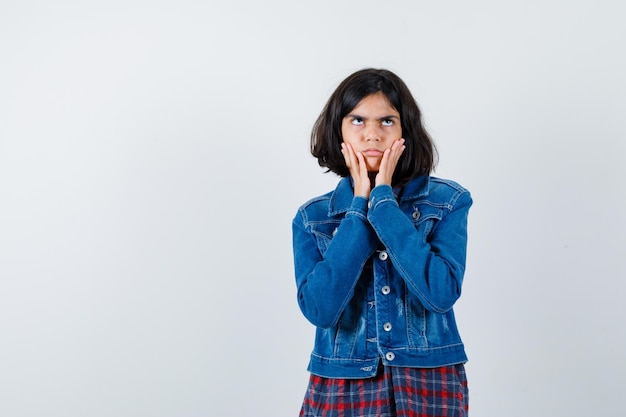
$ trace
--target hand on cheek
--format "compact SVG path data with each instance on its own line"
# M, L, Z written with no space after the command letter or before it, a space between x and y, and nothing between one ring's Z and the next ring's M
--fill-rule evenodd
M384 184L391 185L394 172L401 155L406 148L405 141L402 137L393 142L391 147L385 150L380 165L379 171L375 179L375 186Z
M347 166L354 184L354 195L368 198L370 192L371 186L366 164L364 157L361 152L355 152L350 143L342 142L342 152Z

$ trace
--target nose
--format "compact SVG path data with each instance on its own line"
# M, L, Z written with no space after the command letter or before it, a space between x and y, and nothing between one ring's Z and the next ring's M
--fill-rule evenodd
M366 125L366 128L364 132L364 137L367 142L379 142L381 139L381 131L379 127L376 123L372 123L368 125Z

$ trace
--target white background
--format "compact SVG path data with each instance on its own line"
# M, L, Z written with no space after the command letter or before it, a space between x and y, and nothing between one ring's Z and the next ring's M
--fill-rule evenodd
M470 214L469 258L463 296L456 307L458 320L466 345L473 417L581 416L622 415L626 368L625 247L626 74L624 8L619 1L320 1L31 1L4 0L0 4L0 417L44 416L83 417L296 416L308 381L306 367L315 329L298 312L292 266L291 221L299 204L334 187L337 178L322 171L308 152L309 130L331 92L349 73L367 66L390 68L406 81L419 103L442 158L435 175L454 179L470 189L476 202Z

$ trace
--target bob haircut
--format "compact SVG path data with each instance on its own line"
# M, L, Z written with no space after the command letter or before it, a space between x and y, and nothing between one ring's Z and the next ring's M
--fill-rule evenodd
M393 186L402 186L415 177L429 174L434 170L437 160L436 146L422 124L421 111L406 84L396 75L389 70L368 68L357 71L346 78L332 94L312 128L310 147L312 155L317 158L320 166L342 177L349 176L349 171L340 147L343 140L341 127L343 118L359 104L363 98L381 91L389 102L400 114L402 134L406 147L397 164L392 180Z

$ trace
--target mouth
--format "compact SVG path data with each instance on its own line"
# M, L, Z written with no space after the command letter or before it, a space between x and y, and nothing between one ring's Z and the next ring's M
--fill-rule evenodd
M363 155L371 157L381 157L383 154L383 152L379 150L375 149L367 149L362 152L363 154Z

